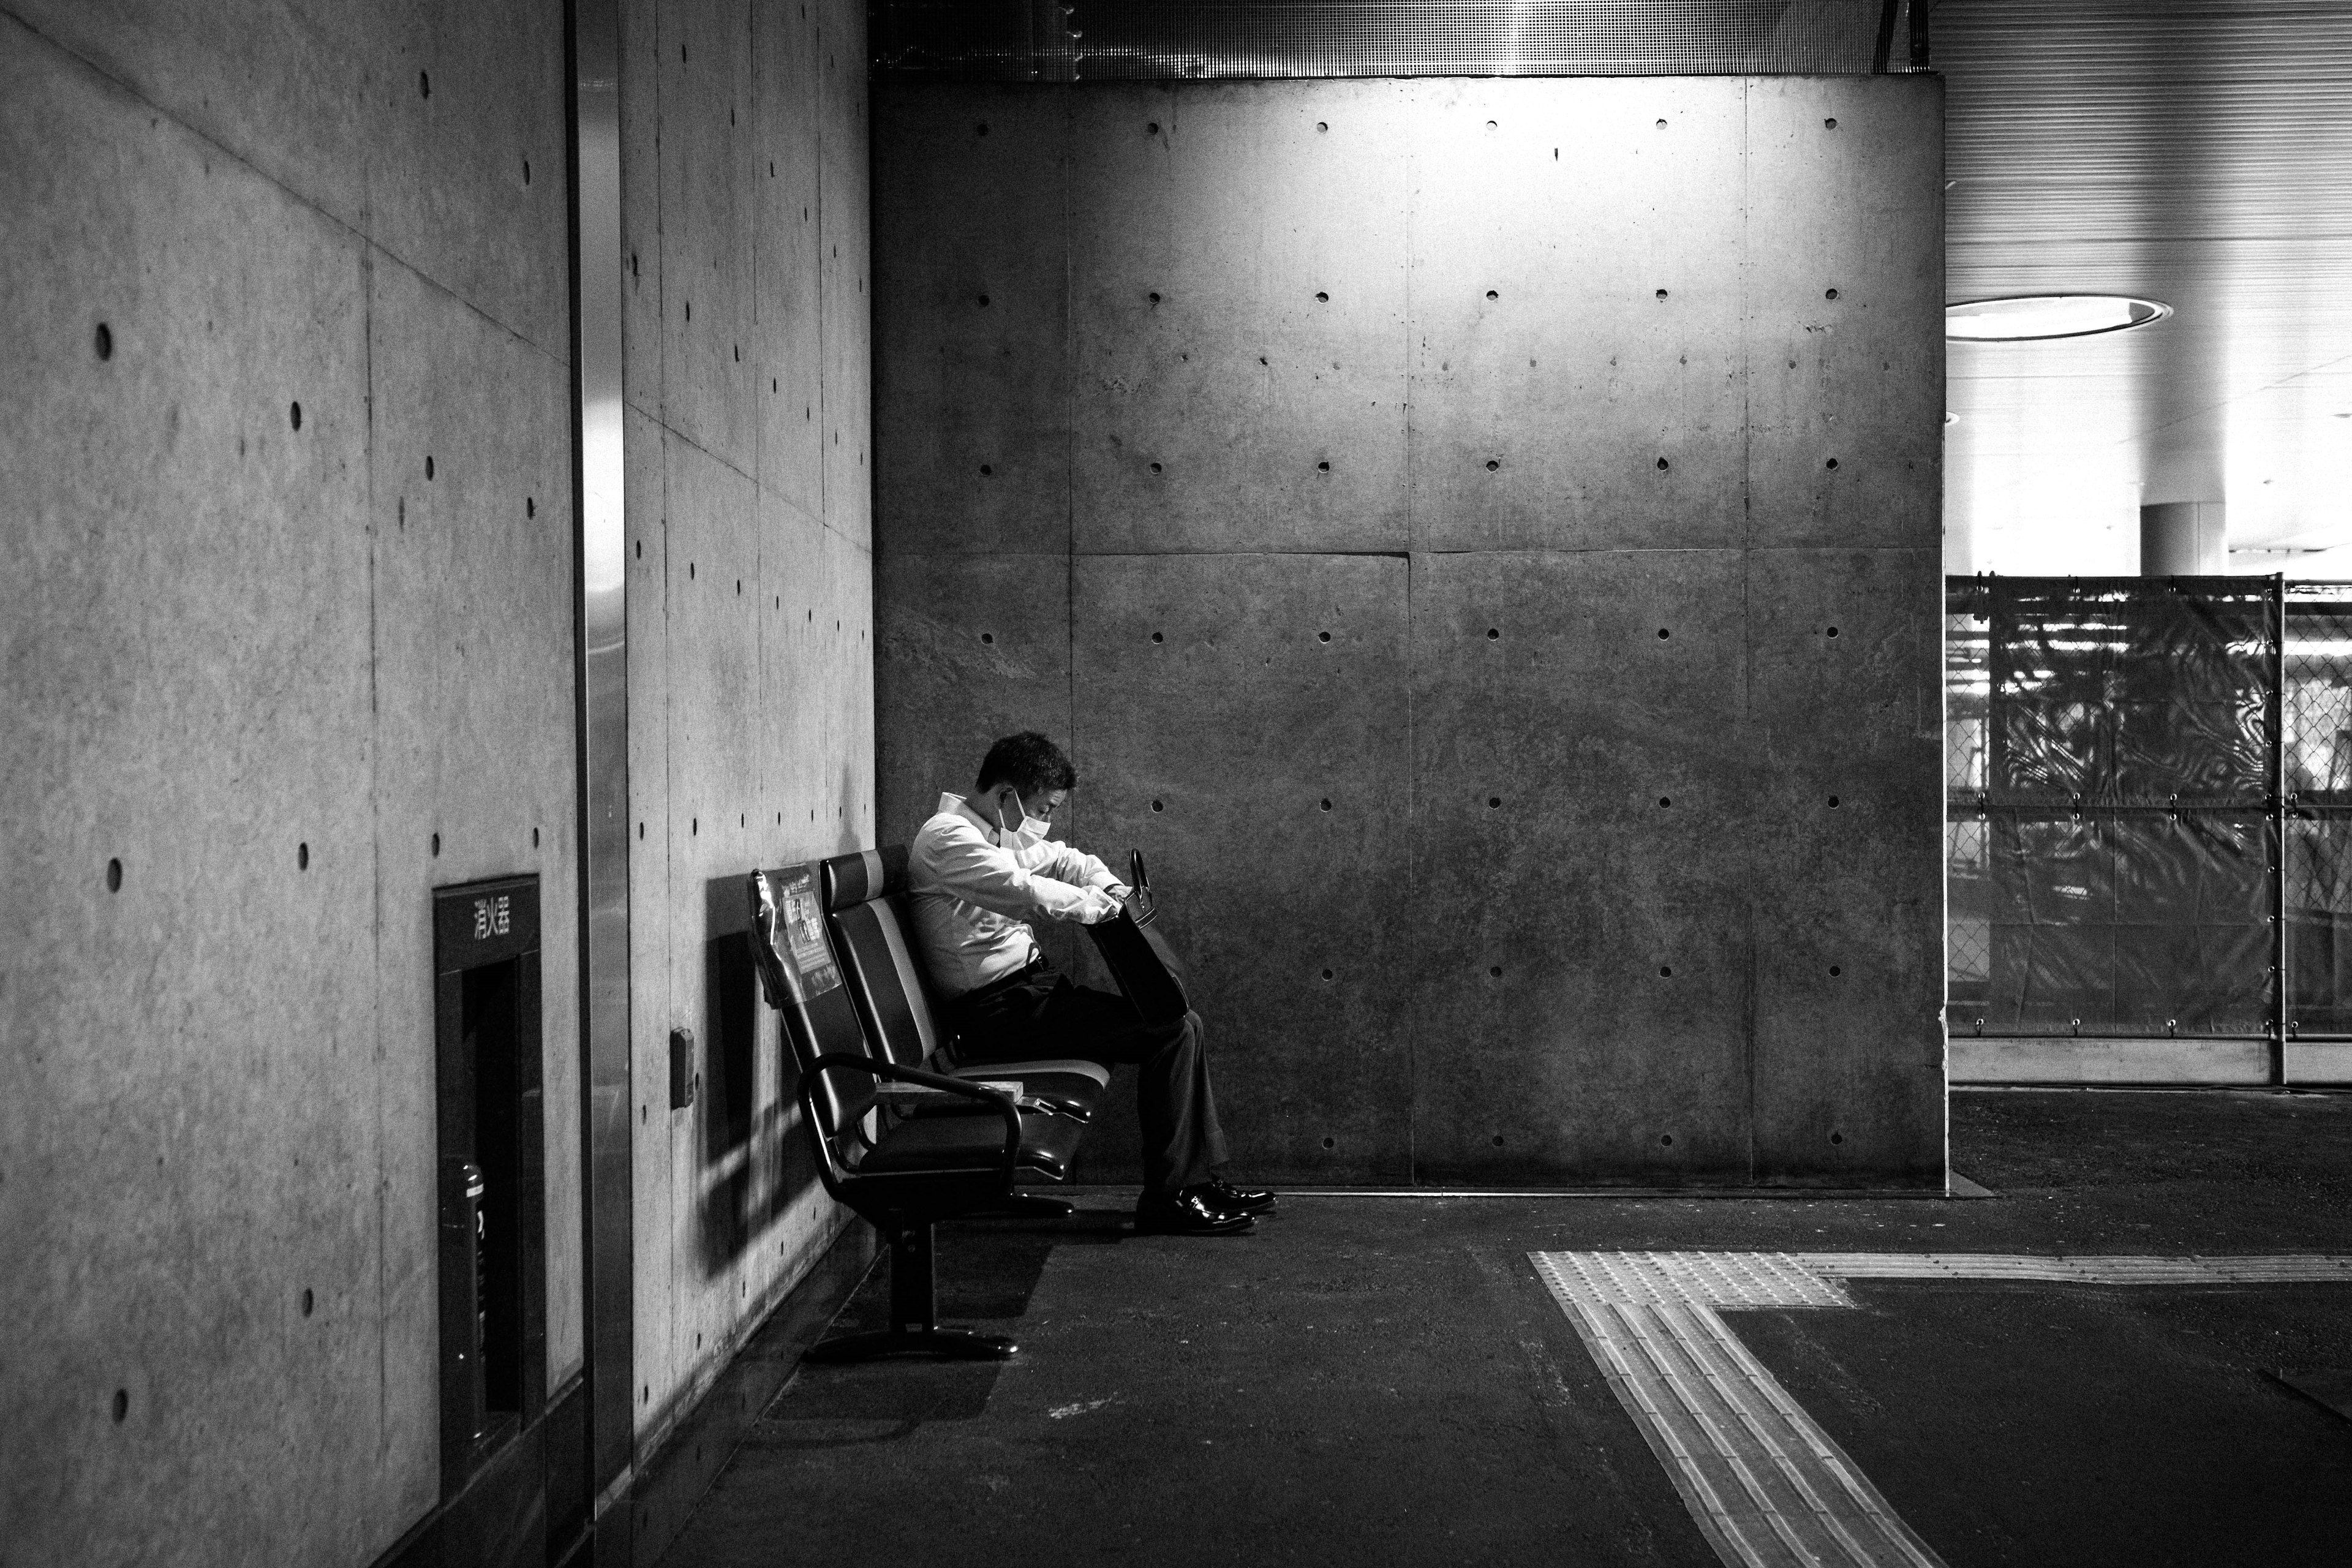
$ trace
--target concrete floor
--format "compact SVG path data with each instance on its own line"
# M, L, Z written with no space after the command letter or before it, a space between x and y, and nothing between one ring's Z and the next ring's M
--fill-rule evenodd
M1713 1564L1716 1554L1525 1254L1562 1249L2159 1254L2352 1253L2352 1096L2200 1092L1970 1091L1952 1097L1954 1166L1996 1192L1989 1200L1292 1198L1251 1237L1191 1241L1126 1234L1124 1194L1091 1194L1076 1221L941 1227L943 1319L1018 1335L1023 1353L1002 1366L893 1363L802 1370L767 1409L665 1561L676 1564L964 1565L1331 1563ZM1739 1310L1726 1321L1948 1565L2352 1563L2352 1424L2273 1382L2273 1368L2352 1368L2352 1286L2178 1287L1864 1280L1849 1285L1860 1310ZM876 1269L836 1327L877 1326L885 1273Z

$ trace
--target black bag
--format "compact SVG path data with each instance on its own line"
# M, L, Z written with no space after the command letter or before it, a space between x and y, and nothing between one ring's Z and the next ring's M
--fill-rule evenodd
M1140 851L1131 852L1130 899L1117 917L1084 927L1122 992L1146 1025L1158 1026L1179 1022L1190 1009L1182 981L1184 970L1160 931L1150 929L1158 912Z

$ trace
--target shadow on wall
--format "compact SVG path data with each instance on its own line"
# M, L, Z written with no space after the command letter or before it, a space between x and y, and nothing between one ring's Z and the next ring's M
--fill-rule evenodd
M749 924L741 878L730 876L705 884L704 1009L701 1037L702 1223L698 1228L706 1276L722 1274L757 1243L763 1234L820 1184L811 1154L794 1132L798 1122L796 1073L779 1040L772 1092L761 1096L759 1046L763 1009L746 938Z

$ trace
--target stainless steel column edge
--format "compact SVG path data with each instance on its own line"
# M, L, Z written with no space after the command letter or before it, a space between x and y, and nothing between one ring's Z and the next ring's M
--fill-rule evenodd
M584 1280L589 1372L590 1495L599 1514L595 1557L600 1565L629 1561L626 1477L633 1460L632 1096L630 1052L627 704L623 389L619 0L571 0L573 48L573 357L579 601L579 749L582 968Z

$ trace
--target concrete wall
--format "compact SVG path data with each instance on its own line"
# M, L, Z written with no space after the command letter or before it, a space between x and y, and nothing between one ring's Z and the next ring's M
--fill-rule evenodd
M909 835L940 788L964 788L989 737L1024 725L1068 737L1083 777L1067 832L1098 852L1145 847L1191 957L1242 1170L1296 1181L1938 1182L1943 1160L1938 520L1941 374L1941 86L1932 79L1844 78L891 88L877 105L878 736L885 840ZM1131 1135L1106 1126L1086 1151L1096 1175L1132 1173Z
M772 1015L760 1005L742 947L744 873L873 841L868 240L864 8L854 0L628 0L622 69L627 580L632 818L632 1047L636 1080L635 1325L640 1453L659 1441L780 1294L799 1278L843 1222L802 1155ZM668 1107L669 1037L690 1029L701 1091L690 1110Z
M0 7L0 223L15 262L0 320L0 511L16 556L1 580L0 938L0 1255L11 1260L0 1383L0 1505L10 1562L368 1563L427 1510L439 1494L430 889L495 873L541 877L550 1388L559 1392L581 1365L571 489L562 7L11 0Z

